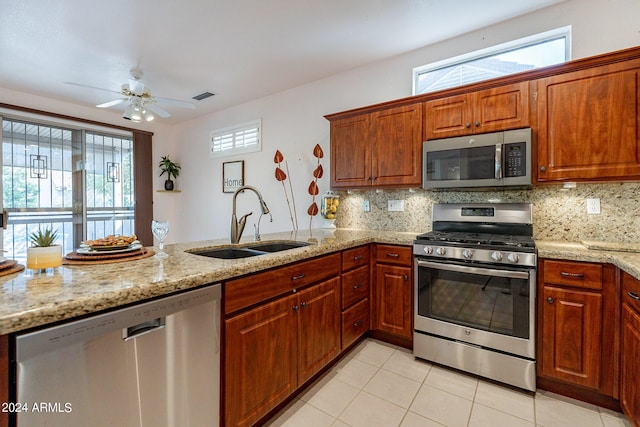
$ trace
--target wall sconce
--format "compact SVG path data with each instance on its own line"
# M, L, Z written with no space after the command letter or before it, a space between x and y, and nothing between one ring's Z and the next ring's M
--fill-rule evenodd
M107 181L110 182L119 182L119 163L109 162L107 162Z
M47 156L39 155L30 155L30 174L31 178L43 179L47 179Z

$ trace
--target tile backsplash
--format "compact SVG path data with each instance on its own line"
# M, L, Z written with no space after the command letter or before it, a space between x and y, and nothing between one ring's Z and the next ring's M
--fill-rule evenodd
M515 203L529 202L533 204L533 213L534 239L570 241L592 240L623 242L640 242L640 216L637 211L640 206L640 183L620 183L582 184L578 183L576 188L566 189L557 185L538 186L530 190L475 191L471 192L456 191L396 190L341 192L340 208L336 220L336 227L343 228L406 231L420 233L431 230L431 208L433 203L481 203L492 202ZM601 214L587 214L586 204L588 198L600 198ZM388 200L404 200L404 212L388 212L387 207ZM366 199L370 204L370 212L363 212L363 204Z

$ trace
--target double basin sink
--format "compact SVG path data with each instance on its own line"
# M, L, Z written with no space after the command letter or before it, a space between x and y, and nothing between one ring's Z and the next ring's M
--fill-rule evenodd
M192 254L214 258L223 259L238 259L262 255L308 246L311 243L296 241L265 241L263 242L257 242L241 247L235 246L215 247L189 250L187 252Z

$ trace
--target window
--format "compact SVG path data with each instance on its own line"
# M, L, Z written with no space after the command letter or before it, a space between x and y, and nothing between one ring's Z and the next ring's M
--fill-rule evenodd
M547 66L564 62L570 59L570 33L571 27L565 27L543 33L442 61L415 68L413 72L414 79L413 86L414 95L422 94L459 86L532 69Z
M134 205L133 138L130 132L104 133L62 124L56 124L0 116L2 128L2 206L8 214L7 229L1 234L5 256L20 260L26 260L26 249L29 245L29 235L40 228L49 227L58 232L58 244L62 245L64 254L78 248L82 240L98 238L110 234L134 234Z
M210 132L210 156L211 158L228 156L243 153L257 152L261 151L261 120L257 120L217 130Z

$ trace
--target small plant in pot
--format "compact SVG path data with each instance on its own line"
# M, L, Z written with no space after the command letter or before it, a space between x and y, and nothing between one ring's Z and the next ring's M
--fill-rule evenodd
M160 169L161 167L161 172L160 176L167 174L167 179L164 184L165 190L170 191L174 190L174 183L172 177L176 179L179 175L181 167L179 164L170 160L169 156L163 156L159 164Z
M27 249L27 268L37 270L57 267L62 265L62 247L54 244L58 236L57 232L47 227L44 231L40 229L36 232L31 233L29 236L32 246Z

